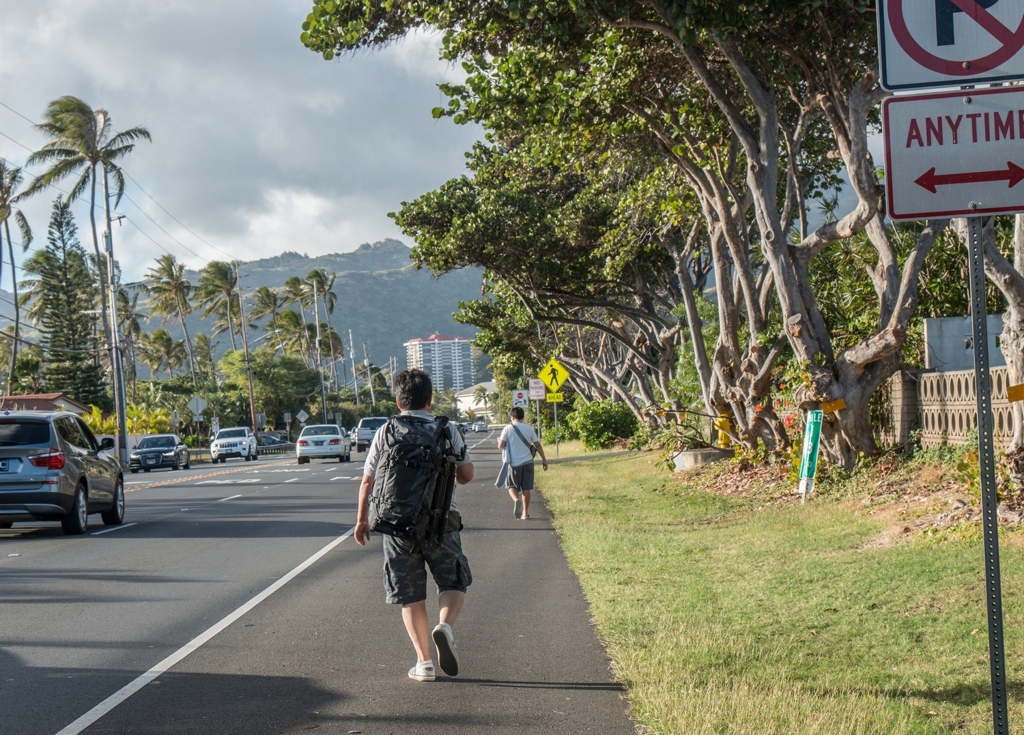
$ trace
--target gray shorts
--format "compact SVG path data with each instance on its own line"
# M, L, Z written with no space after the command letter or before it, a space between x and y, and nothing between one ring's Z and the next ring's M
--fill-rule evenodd
M531 461L519 466L511 467L508 475L507 484L508 488L514 488L520 491L532 491L534 488L534 468L535 464Z
M385 559L383 576L387 603L392 604L409 604L425 600L427 596L427 580L426 565L429 567L439 593L454 590L465 592L473 580L468 561L462 550L459 531L452 531L445 534L440 545L436 543L385 536L383 540Z

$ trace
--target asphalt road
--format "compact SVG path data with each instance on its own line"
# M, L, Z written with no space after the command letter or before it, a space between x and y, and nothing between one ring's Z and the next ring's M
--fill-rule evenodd
M464 544L475 579L455 631L462 667L459 677L418 684L405 675L416 659L401 622L398 608L383 603L380 538L360 549L350 537L362 462L296 464L292 461L232 462L185 471L127 475L126 524L109 530L93 515L87 536L63 537L59 524L21 524L0 533L0 734L136 733L245 734L322 732L409 735L435 733L633 733L622 688L615 682L590 622L585 599L562 554L543 502L535 502L528 521L513 519L510 500L492 485L499 461L493 433L467 435L478 478L458 491L457 501L465 519ZM427 602L436 620L436 602Z

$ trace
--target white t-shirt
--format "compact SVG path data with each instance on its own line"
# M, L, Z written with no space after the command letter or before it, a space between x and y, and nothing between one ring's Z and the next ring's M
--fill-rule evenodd
M534 460L527 443L531 446L538 441L537 434L529 424L520 421L514 425L522 435L526 442L519 438L512 424L507 425L502 431L498 442L505 441L505 449L508 453L510 466L517 467Z

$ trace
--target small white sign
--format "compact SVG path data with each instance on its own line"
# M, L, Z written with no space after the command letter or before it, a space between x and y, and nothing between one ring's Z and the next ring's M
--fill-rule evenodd
M305 423L308 418L309 418L309 414L303 410L300 410L296 415L297 420L301 423Z
M888 98L883 105L887 199L890 217L895 220L938 218L1024 212L1024 116L1024 87L1002 88Z
M529 380L529 400L544 400L547 392L546 387L543 381L537 378L533 378Z
M530 398L527 390L515 390L512 392L513 400L513 407L528 408Z
M881 63L882 86L893 91L941 87L952 87L1013 80L1024 77L1024 3L1011 0L879 0L878 17L879 52Z
M189 401L187 405L191 410L193 414L200 414L208 405L206 401L199 395L194 395Z

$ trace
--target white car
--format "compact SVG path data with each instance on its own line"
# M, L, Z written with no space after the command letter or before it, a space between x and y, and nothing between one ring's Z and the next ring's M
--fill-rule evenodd
M473 425L473 432L487 432L487 427L486 423L482 422L478 422Z
M312 458L336 458L340 462L351 461L351 443L349 437L343 428L333 425L308 425L302 431L296 442L296 455L298 464L309 463Z
M253 461L258 459L257 441L250 427L233 427L220 430L211 444L210 450L213 463L219 462L224 463L228 457L236 457L243 458L247 461Z

